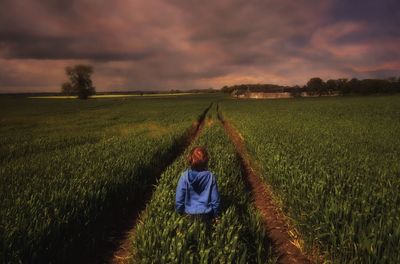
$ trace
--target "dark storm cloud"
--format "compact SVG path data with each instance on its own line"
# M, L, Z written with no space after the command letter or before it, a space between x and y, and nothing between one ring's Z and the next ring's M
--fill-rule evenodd
M388 42L398 42L400 38L400 33L399 29L400 23L400 2L396 0L375 1L375 0L356 0L352 1L338 1L334 7L331 14L331 21L343 21L357 23L361 23L365 25L364 30L343 36L336 40L337 44L344 43L365 43L372 42L376 40L387 43Z
M60 83L64 82L64 67L76 63L92 63L95 68L95 83L99 90L126 89L155 89L220 87L227 84L250 82L263 82L287 84L304 84L310 77L319 76L329 78L360 76L371 77L390 75L400 75L400 36L397 28L400 23L399 3L394 0L375 1L371 0L362 1L272 0L223 0L215 1L169 0L130 1L126 0L105 1L83 0L62 1L44 0L40 1L2 0L0 11L0 91L10 91L14 89L47 90L58 91Z
M101 60L105 61L114 60L141 60L149 57L158 51L145 46L132 50L122 46L123 42L114 38L117 34L119 38L124 32L116 33L119 28L106 25L107 15L105 8L90 9L94 2L92 1L42 1L34 4L30 2L29 6L14 4L10 1L5 3L5 8L1 10L0 40L5 51L5 57L17 59L80 59ZM104 5L105 1L98 1L97 4ZM82 9L86 11L79 11Z
M398 36L400 35L400 33L397 29L399 25L400 17L400 2L397 0L387 0L383 1L369 0L354 0L352 1L337 1L332 9L332 20L340 20L361 21L368 22L370 26L375 26L379 27L381 32L388 32Z
M92 47L85 49L83 49L76 45L76 43L91 45L93 44L88 44L97 42L91 38L82 37L78 39L73 38L46 36L26 36L18 35L18 36L7 38L8 40L4 42L6 51L5 57L15 59L84 59L88 59L96 61L126 60L135 61L143 60L152 56L157 53L157 50L145 49L134 51L102 50L102 47Z

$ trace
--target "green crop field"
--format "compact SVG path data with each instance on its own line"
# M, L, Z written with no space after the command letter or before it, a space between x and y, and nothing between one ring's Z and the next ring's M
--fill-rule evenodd
M234 124L244 138L250 151L262 170L265 181L272 185L274 191L281 199L282 206L301 232L308 245L317 245L334 263L400 263L400 108L400 96L383 97L356 97L325 99L311 99L268 101L226 101L220 106L226 119Z
M254 165L265 184L270 186L279 205L305 243L305 250L310 254L316 250L327 263L400 263L400 146L400 95L384 96L321 98L306 98L283 100L237 100L219 95L186 95L151 97L106 97L88 100L30 98L0 96L0 263L52 263L79 261L79 254L91 248L99 237L106 235L98 224L117 207L123 208L133 201L147 202L129 238L128 257L124 260L129 263L276 263L278 256L262 217L253 202L242 165L234 146L217 117L217 104L220 113L242 136ZM185 158L191 148L198 145L206 146L210 154L209 168L216 176L221 195L222 211L220 222L209 227L200 222L194 222L174 212L175 189L180 175L187 167ZM195 139L189 143L191 133L200 119L206 113L204 125ZM147 195L151 198L147 201L142 198Z
M158 164L168 156L183 135L210 104L208 99L192 99L94 100L83 101L73 100L24 99L2 98L0 137L0 215L1 259L10 261L51 260L63 258L69 253L71 246L82 238L83 234L103 211L118 205L130 192L140 197L147 186L153 182L151 173Z
M207 124L199 138L192 145L206 146L211 156L210 169L216 176L223 203L220 223L208 231L203 223L193 222L184 216L180 216L174 213L175 189L180 175L187 167L185 160L186 153L179 158L163 174L153 197L146 210L133 238L133 263L154 263L154 259L159 259L161 263L274 263L270 247L265 248L264 244L270 245L266 237L264 229L259 216L250 202L249 195L246 189L238 158L235 153L234 148L225 134L221 124L216 119L216 111L212 109L208 118Z

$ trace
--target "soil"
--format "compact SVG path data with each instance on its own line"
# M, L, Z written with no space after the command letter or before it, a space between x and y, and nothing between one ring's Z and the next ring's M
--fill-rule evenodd
M238 155L240 157L243 169L246 175L246 180L251 192L253 202L255 206L261 214L267 231L267 233L273 244L274 252L278 258L278 263L288 264L299 263L311 263L318 262L315 257L309 256L302 250L301 246L303 243L299 236L294 228L290 226L289 222L276 202L270 187L262 181L260 175L254 168L242 137L235 129L235 128L222 118L222 117L218 111L218 116L231 140L234 144Z

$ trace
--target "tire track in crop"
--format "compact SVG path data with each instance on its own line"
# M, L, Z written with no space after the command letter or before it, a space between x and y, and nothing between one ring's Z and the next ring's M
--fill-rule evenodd
M146 191L146 196L141 200L140 208L135 210L135 212L130 214L126 216L126 220L127 224L120 234L120 237L117 242L115 247L112 248L110 253L107 254L107 261L105 262L116 264L122 263L126 263L130 258L131 242L130 238L135 232L137 221L142 213L145 209L147 204L150 200L155 189L154 183L151 190ZM182 138L179 145L169 160L165 162L158 168L156 168L154 174L156 175L155 179L158 179L167 167L169 167L191 144L199 135L204 125L207 114L212 107L213 103L211 103L204 111L199 118L188 130ZM140 204L136 202L135 204Z
M299 245L300 238L296 231L290 227L289 222L274 200L271 187L262 182L261 178L258 172L253 168L251 160L242 137L230 123L223 119L217 104L217 112L218 118L221 122L227 134L233 143L240 158L247 183L251 192L253 202L256 207L261 213L268 235L272 241L275 253L278 257L278 263L290 264L297 263L307 263L320 262L304 253Z

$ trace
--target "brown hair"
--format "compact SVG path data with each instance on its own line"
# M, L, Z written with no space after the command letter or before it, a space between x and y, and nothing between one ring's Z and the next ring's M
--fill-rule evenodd
M208 154L206 149L202 147L196 147L192 149L187 158L188 161L191 168L195 170L205 170L207 167L209 159Z

